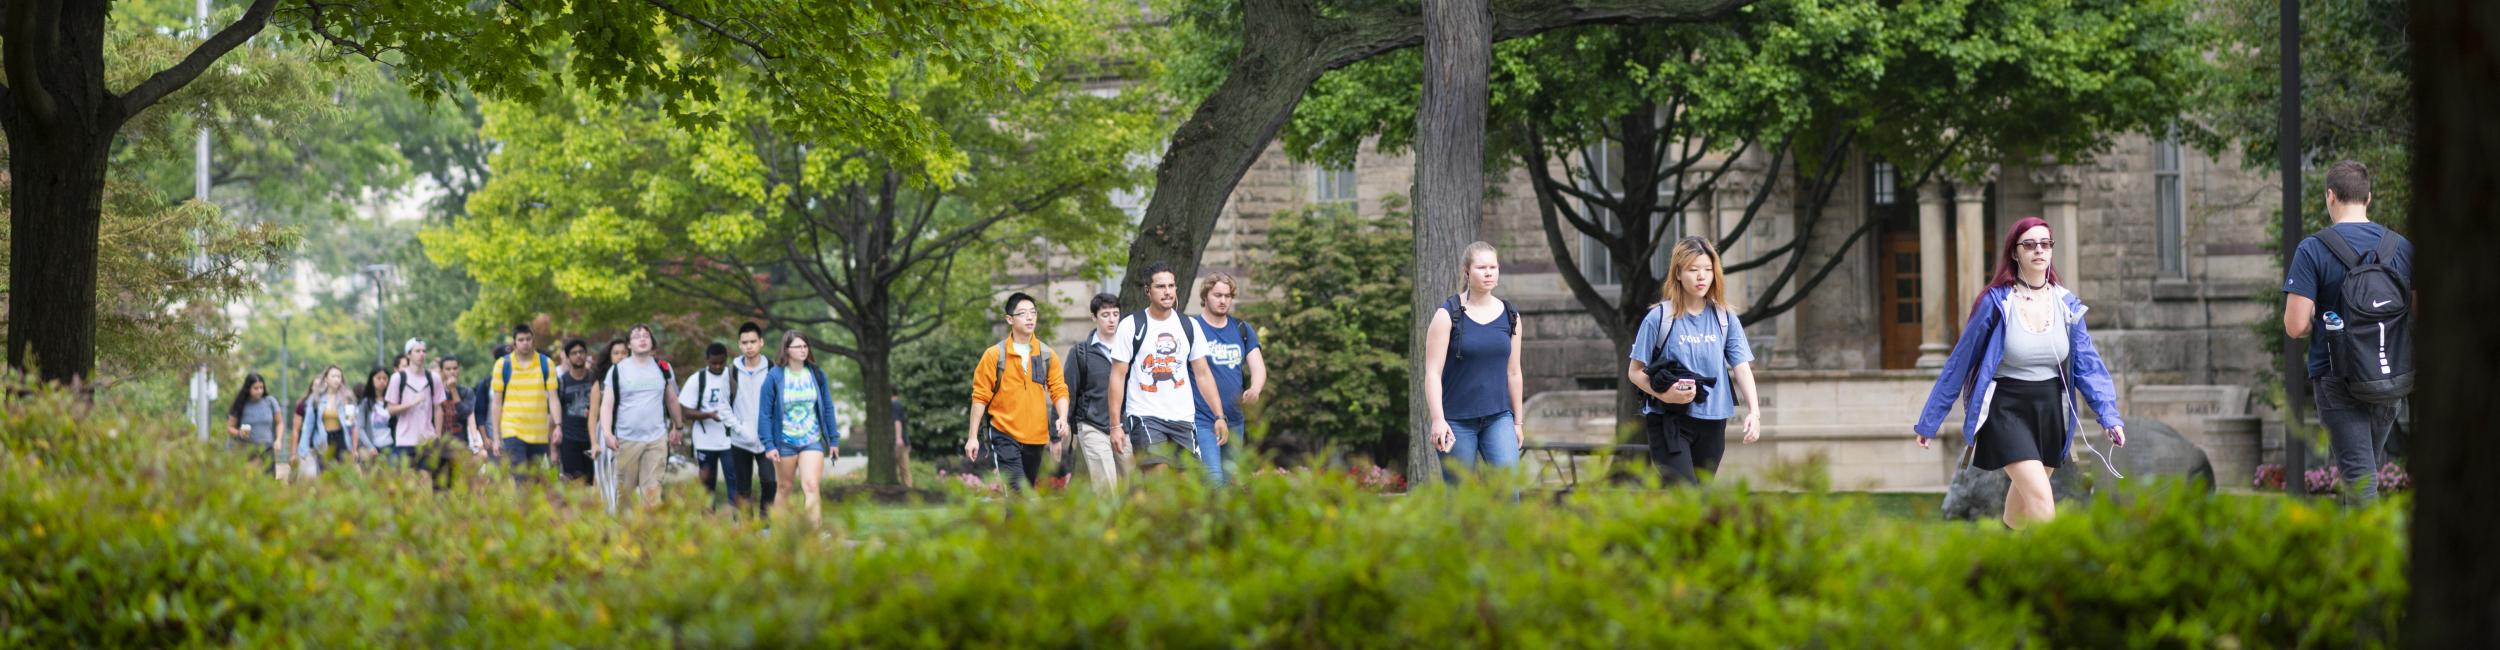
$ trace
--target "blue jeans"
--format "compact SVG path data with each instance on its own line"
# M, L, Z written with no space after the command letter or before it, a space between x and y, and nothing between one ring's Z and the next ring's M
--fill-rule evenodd
M1229 442L1218 445L1212 420L1195 424L1199 460L1205 468L1212 484L1220 486L1228 484L1229 476L1225 456L1229 448ZM1236 438L1242 435L1242 423L1228 421L1228 438Z
M2378 492L2375 480L2380 464L2385 462L2385 446L2394 426L2396 410L2393 406L2363 402L2352 397L2343 380L2335 377L2323 377L2312 380L2313 395L2319 422L2329 431L2329 441L2336 468L2342 479L2344 499L2348 502L2366 504L2376 499Z
M1450 451L1442 453L1444 479L1451 482L1457 482L1459 468L1474 469L1481 464L1497 469L1514 470L1520 467L1520 442L1512 413L1505 411L1489 416L1460 420L1447 420L1455 440Z

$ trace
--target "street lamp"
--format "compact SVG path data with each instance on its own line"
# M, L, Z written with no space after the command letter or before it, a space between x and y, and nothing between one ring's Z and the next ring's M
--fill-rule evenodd
M371 277L376 301L375 321L377 342L377 367L385 367L389 360L388 345L385 333L387 317L382 296L384 275L388 273L390 266L382 263L366 264L361 271Z

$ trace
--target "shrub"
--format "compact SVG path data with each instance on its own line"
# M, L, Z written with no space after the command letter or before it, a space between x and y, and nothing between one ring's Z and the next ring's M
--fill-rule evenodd
M1279 289L1278 299L1261 305L1263 339L1291 343L1265 347L1272 376L1258 419L1272 423L1272 434L1260 441L1276 455L1312 454L1334 445L1364 451L1376 459L1402 461L1405 456L1409 376L1407 358L1411 324L1409 262L1412 256L1410 219L1396 203L1390 215L1369 218L1338 208L1318 208L1280 216L1266 237L1276 260L1291 260L1258 269L1263 282Z
M330 471L312 485L279 487L219 448L185 439L176 428L105 416L78 423L65 401L47 394L0 408L0 647L113 646L767 647L1238 646L1284 647L2123 646L2363 646L2392 644L2406 592L2399 504L2350 511L2273 497L2215 497L2178 489L2121 504L2099 503L2022 533L1868 515L1864 496L1754 495L1743 490L1593 491L1522 499L1518 485L1471 484L1384 498L1338 472L1262 472L1216 492L1193 480L1152 477L1130 498L1096 499L1077 489L1050 498L983 501L942 516L909 518L879 532L864 524L885 510L830 503L825 539L783 522L771 534L682 507L611 519L584 490L521 489L487 475L442 495L396 472Z

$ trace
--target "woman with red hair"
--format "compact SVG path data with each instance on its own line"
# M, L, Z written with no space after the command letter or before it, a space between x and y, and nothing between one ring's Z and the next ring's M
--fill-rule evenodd
M2005 470L2010 482L2002 520L2010 528L2053 518L2056 511L2048 477L2069 457L2077 419L2072 397L2079 392L2088 401L2113 445L2124 445L2123 423L2117 412L2113 382L2084 324L2084 302L2061 283L2051 263L2055 243L2046 221L2033 216L2017 222L2002 241L1995 276L1970 308L1970 316L1914 427L1919 446L1927 448L1957 396L1965 402L1964 437L1971 450L1968 463L1983 470Z

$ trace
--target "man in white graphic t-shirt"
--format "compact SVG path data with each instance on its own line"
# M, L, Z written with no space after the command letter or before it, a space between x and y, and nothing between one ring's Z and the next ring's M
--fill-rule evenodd
M1112 376L1126 379L1110 383L1106 406L1115 416L1109 434L1115 440L1128 440L1141 471L1149 471L1199 456L1194 424L1198 402L1221 404L1208 364L1209 344L1194 323L1174 310L1177 294L1176 276L1165 262L1156 262L1149 266L1149 308L1122 320L1111 341ZM1215 424L1217 445L1229 439L1229 426L1219 419Z

